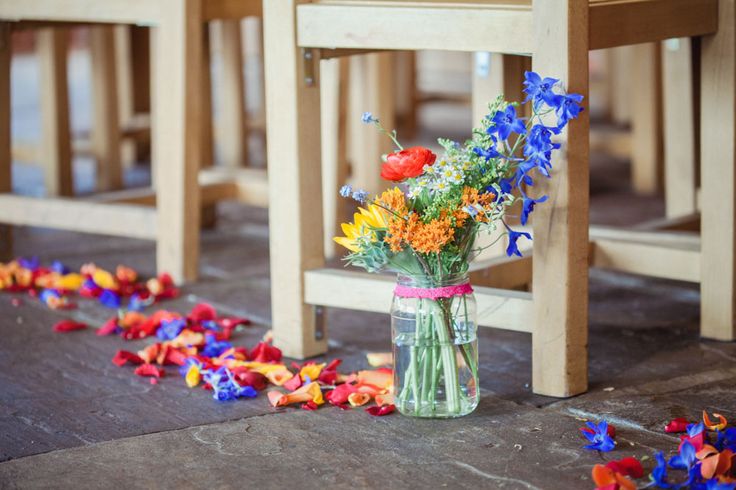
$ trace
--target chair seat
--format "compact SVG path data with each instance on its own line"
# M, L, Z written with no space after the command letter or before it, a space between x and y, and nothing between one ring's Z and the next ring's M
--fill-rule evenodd
M297 37L299 46L319 48L376 49L484 51L517 54L531 54L533 38L533 18L531 0L465 0L460 2L416 0L317 0L297 6ZM686 37L714 33L717 28L717 0L590 0L590 50L657 41L675 37Z

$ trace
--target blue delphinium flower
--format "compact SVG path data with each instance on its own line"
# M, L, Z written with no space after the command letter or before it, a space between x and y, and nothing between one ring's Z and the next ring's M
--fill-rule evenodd
M721 431L717 431L717 439L714 445L715 448L720 452L725 449L729 449L734 452L736 452L736 427L731 427Z
M557 128L549 128L543 125L539 124L531 128L524 145L524 155L528 162L538 167L545 176L549 176L548 169L551 168L551 151L560 148L560 143L553 143L551 139L552 135L558 132Z
M160 326L156 333L157 337L162 340L172 340L176 338L186 326L186 320L183 318L176 318L174 319L162 321Z
M678 454L669 459L669 466L674 469L691 470L698 461L696 457L696 452L694 446L689 441L685 441L682 445L679 454Z
M583 96L579 94L568 94L564 95L558 95L555 101L555 110L558 120L557 124L560 129L567 124L569 120L577 118L580 113L584 110L580 104L583 100Z
M736 490L736 483L720 483L716 477L707 481L705 486L706 490Z
M34 257L26 258L22 257L18 259L18 262L21 267L34 271L39 268L40 264L39 258L36 256L32 256Z
M69 268L65 266L62 262L58 261L54 261L51 266L51 270L58 273L59 274L64 275L69 273Z
M257 396L257 392L253 387L249 386L241 387L235 379L231 371L224 367L222 367L213 372L208 370L203 371L203 379L212 386L213 392L213 398L219 401L231 401L241 397L245 397L252 398Z
M524 85L525 85L524 92L527 96L524 102L531 100L533 101L533 106L535 111L540 107L543 102L550 106L554 106L555 98L556 94L552 91L554 86L560 80L548 77L542 79L540 75L531 71L526 71Z
M478 156L483 157L486 161L492 158L496 158L502 155L492 146L487 148L483 148L475 147L473 150Z
M368 192L362 189L361 189L354 191L352 194L352 198L356 201L360 203L364 203L368 200L369 194Z
M209 357L217 357L221 354L228 349L232 348L232 343L225 341L218 341L214 335L208 334L205 336L206 342L205 346L202 351L202 355Z
M655 456L656 465L651 472L650 478L655 486L659 488L666 489L676 488L678 486L669 484L667 474L667 463L662 452L657 452Z
M533 212L535 204L540 203L547 201L548 197L546 195L536 199L531 198L522 192L523 203L521 212L520 221L522 225L526 225L528 220L529 215Z
M507 140L511 133L524 134L526 133L526 128L523 119L517 117L516 110L513 105L509 105L504 111L497 111L493 116L491 120L493 124L487 129L487 133L490 134L497 133L502 141Z
M361 118L362 122L367 124L371 123L378 122L378 119L373 116L371 112L364 112Z
M508 238L509 242L506 251L507 255L510 256L515 255L521 257L522 255L518 248L517 244L518 238L524 237L528 239L532 238L530 233L524 232L517 232L506 226L508 233Z
M109 308L120 308L121 304L121 298L117 293L113 291L108 289L104 289L98 298L98 301L103 305Z
M344 185L340 188L339 193L341 196L346 198L350 197L353 191L351 186L349 184L345 184L347 185Z
M694 437L701 433L705 430L704 424L705 423L701 422L697 424L691 424L687 425L686 430L689 438L690 437Z
M586 422L586 425L590 431L582 431L583 435L587 438L590 443L584 447L588 449L606 452L613 450L615 448L615 444L612 438L608 434L608 424L604 419L596 425L594 422Z

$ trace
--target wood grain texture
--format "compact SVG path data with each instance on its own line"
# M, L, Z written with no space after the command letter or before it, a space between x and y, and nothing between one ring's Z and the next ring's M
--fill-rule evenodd
M296 0L268 0L264 5L264 50L268 55L265 60L267 132L272 136L268 138L267 147L269 166L269 203L272 315L274 342L289 357L305 358L323 353L327 350L326 336L318 328L321 323L316 310L304 301L304 271L324 266L322 212L315 212L322 204L322 193L320 125L320 96L319 79L310 85L305 82L305 63L319 63L319 53L311 60L305 60L296 38ZM315 76L319 77L319 69L314 69Z
M11 91L10 82L12 49L11 42L10 27L8 23L0 22L0 193L8 193L12 191L12 169L11 146ZM13 246L12 227L0 223L0 260L10 260L13 256ZM4 215L4 209L0 213Z
M200 199L197 178L201 155L201 113L202 39L203 25L201 21L200 1L196 0L161 0L166 12L165 20L156 29L156 53L153 74L155 81L155 92L152 122L153 128L153 163L156 176L158 200L157 213L159 225L157 231L157 270L169 272L177 282L195 280L198 272L199 248Z
M735 0L720 0L719 5L719 29L717 34L702 38L701 91L701 143L702 223L701 336L721 340L736 340L735 314L736 298L736 121L736 19Z
M37 37L37 53L40 70L40 89L42 138L40 154L44 172L46 194L50 196L71 196L73 192L71 153L71 143L67 72L67 56L68 34L66 28L48 28L39 31Z
M635 192L646 195L653 195L662 191L663 171L662 88L661 53L659 42L634 46L631 74L635 88L629 95L632 100L632 153L631 157L632 185Z
M666 214L669 218L696 213L696 167L697 161L695 127L695 110L691 42L690 38L679 38L662 43L662 74L664 153L664 183Z
M218 89L219 95L218 120L216 126L217 135L216 139L223 164L232 167L237 167L245 165L248 153L246 126L245 101L245 90L243 70L243 59L241 26L239 20L226 20L218 23L218 28L215 32L219 33L221 52L221 77Z
M308 303L318 305L374 312L389 313L395 284L395 277L388 275L380 275L334 269L318 269L305 272L305 298ZM478 325L530 333L533 319L533 308L531 294L529 293L484 287L474 287L474 293L477 301Z
M114 30L113 26L97 26L92 28L90 33L93 119L92 136L93 152L97 161L97 191L108 191L122 188L123 182L121 152L121 139L119 107L118 77L116 71L116 60Z
M587 390L588 268L588 211L589 195L588 136L589 130L588 111L584 111L579 119L572 122L560 136L564 149L553 157L553 179L539 179L539 192L549 195L549 200L536 211L534 221L534 257L533 284L535 313L532 339L533 351L533 389L535 393L560 397L572 396ZM567 91L588 96L588 0L546 0L534 4L534 40L533 69L539 73L561 79Z

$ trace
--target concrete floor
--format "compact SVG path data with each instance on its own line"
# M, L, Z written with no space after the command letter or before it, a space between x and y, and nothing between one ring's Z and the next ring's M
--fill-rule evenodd
M14 307L11 294L0 294L0 488L234 488L402 488L429 487L535 489L593 488L589 472L602 456L584 449L578 429L584 420L604 417L618 427L618 448L602 459L651 456L656 450L674 451L677 439L662 432L664 423L675 416L698 417L703 408L736 418L736 344L703 341L698 338L699 296L697 285L592 270L590 297L590 391L567 401L542 397L531 393L531 346L528 334L482 328L480 338L482 400L476 412L462 419L442 421L415 420L397 415L375 419L361 410L343 411L329 405L315 412L271 409L265 397L217 404L207 392L188 389L173 370L156 386L109 362L117 349L137 350L151 341L127 342L115 337L97 337L90 330L56 335L50 327L63 316L99 325L111 315L109 310L82 300L79 309L68 313L54 312L31 298ZM237 335L235 343L252 346L270 326L267 212L223 202L216 229L202 232L201 280L184 287L181 298L161 304L162 308L187 311L197 302L208 301L225 313L250 317L256 324ZM60 260L73 268L90 261L107 268L124 262L144 275L154 274L154 248L150 242L22 228L16 230L15 254L39 256L43 261ZM660 217L663 207L660 200L635 196L628 191L628 162L596 156L591 163L592 222L619 225ZM368 367L364 353L390 348L388 316L332 309L329 313L330 357L344 359L344 372ZM34 194L41 178L19 165L15 189Z

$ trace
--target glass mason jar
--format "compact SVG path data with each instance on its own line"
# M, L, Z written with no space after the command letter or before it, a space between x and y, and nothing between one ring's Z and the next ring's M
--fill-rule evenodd
M479 400L476 302L466 274L445 276L441 281L428 277L418 277L398 276L391 312L394 373L394 393L396 406L402 414L419 417L448 418L467 415L475 409Z

